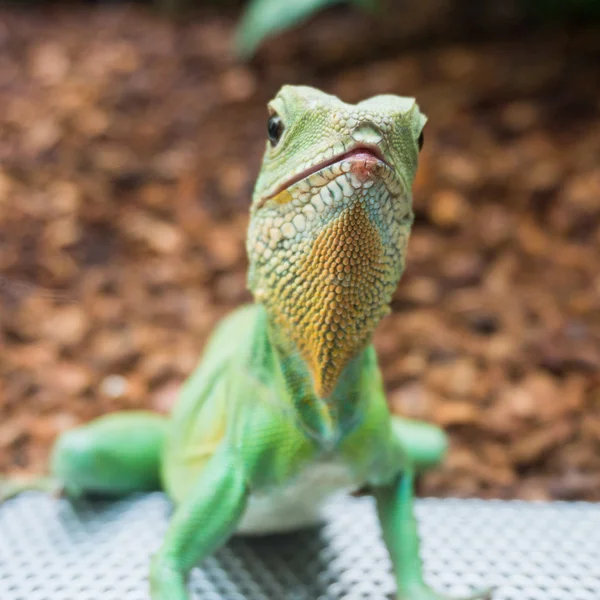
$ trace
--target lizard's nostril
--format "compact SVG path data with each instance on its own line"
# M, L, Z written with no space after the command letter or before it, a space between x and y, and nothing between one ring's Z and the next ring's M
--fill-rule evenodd
M383 139L383 135L380 129L373 122L367 121L363 121L352 131L351 136L356 142L370 144L378 144Z

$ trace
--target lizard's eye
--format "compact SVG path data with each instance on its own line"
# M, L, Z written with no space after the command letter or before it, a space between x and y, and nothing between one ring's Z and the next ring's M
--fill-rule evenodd
M283 123L281 119L277 114L273 114L268 121L268 134L269 140L272 146L276 146L280 139L284 129Z
M422 148L424 141L424 135L422 131L418 139L418 148L420 152Z

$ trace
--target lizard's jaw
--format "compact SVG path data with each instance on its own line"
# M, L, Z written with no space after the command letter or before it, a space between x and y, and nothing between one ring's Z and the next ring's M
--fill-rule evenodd
M249 282L256 299L264 304L275 327L288 344L300 353L312 376L315 392L321 398L330 397L347 363L369 343L372 333L388 306L404 266L404 257L412 219L409 194L403 189L391 168L372 152L354 148L352 153L301 178L267 200L263 206L253 212L248 239L250 262Z
M277 185L272 192L263 197L260 205L262 206L267 201L276 197L283 192L287 192L293 195L293 190L290 191L296 184L304 180L308 180L311 176L320 172L337 163L350 163L355 168L362 168L364 171L363 179L366 179L370 173L376 169L378 163L382 163L391 173L392 169L381 150L377 145L356 145L351 149L325 160L319 162L297 172L293 175Z

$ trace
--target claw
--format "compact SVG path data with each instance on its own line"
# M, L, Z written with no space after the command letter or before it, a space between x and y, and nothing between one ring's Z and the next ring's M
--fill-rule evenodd
M490 588L485 590L480 590L472 595L460 597L450 596L438 593L434 591L429 587L423 586L424 587L414 588L405 592L401 593L397 596L397 600L492 600L494 589Z
M19 481L20 480L9 480L0 478L0 505L5 502L26 491L41 491L56 496L57 492L62 493L62 486L54 479L47 477L41 477L36 479Z
M494 588L489 588L487 589L478 591L474 594L462 599L457 600L492 600L493 596Z
M65 497L67 495L65 486L62 484L57 483L59 482L54 482L54 487L50 491L50 493L53 499L58 500Z

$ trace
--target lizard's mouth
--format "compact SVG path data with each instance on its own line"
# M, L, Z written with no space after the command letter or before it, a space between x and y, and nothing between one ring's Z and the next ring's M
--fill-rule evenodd
M392 172L392 168L377 145L361 145L355 147L348 151L334 156L329 159L324 160L296 173L275 187L273 191L263 198L263 203L303 180L320 171L337 163L345 161L350 161L360 166L366 173L372 170L378 165L382 164Z

